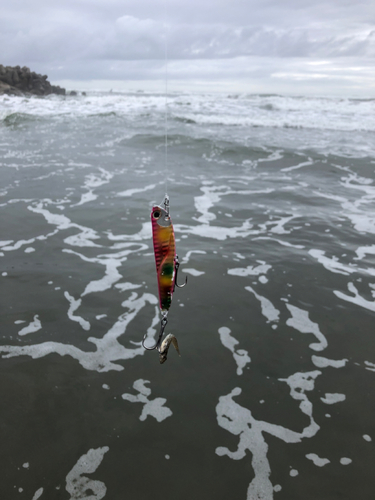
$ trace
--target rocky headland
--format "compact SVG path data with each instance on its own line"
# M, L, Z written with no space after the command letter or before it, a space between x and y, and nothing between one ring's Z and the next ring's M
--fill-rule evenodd
M58 86L51 85L47 75L41 75L31 71L28 67L13 66L4 66L0 64L0 95L6 94L19 96L30 95L44 96L52 94L66 95L66 90Z

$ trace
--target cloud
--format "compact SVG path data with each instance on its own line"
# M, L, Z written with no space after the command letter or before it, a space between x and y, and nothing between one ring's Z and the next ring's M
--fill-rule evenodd
M318 27L283 29L258 26L239 26L235 28L224 24L197 24L193 26L185 23L166 26L160 21L126 15L118 18L111 23L101 23L97 21L88 26L79 19L71 19L69 23L65 23L68 16L64 16L64 24L60 25L60 19L53 23L48 23L37 28L32 26L19 31L9 40L9 34L0 34L0 43L6 50L8 60L18 58L39 61L43 60L50 61L58 59L62 62L79 59L138 60L146 60L165 59L165 41L166 35L168 42L168 58L173 59L211 59L232 58L245 55L272 57L343 57L347 56L368 57L375 57L375 30L361 28L343 33L337 30Z
M237 78L241 80L258 79L258 71L269 77L269 82L292 80L336 81L337 72L328 71L328 66L317 71L310 71L307 61L329 61L333 69L340 58L340 69L348 64L352 67L351 57L357 59L357 67L368 67L368 60L375 58L375 14L371 0L355 2L344 0L265 0L189 0L167 0L168 6L164 11L164 0L65 0L63 4L53 3L48 0L36 0L31 4L25 0L15 0L5 5L0 20L0 42L3 64L28 65L34 70L61 79L59 75L74 79L148 80L158 78L162 79L164 74L165 40L167 35L169 67L173 78L204 80L208 78L226 81ZM353 82L362 72L347 69L348 76ZM366 69L363 74L364 82L368 82Z

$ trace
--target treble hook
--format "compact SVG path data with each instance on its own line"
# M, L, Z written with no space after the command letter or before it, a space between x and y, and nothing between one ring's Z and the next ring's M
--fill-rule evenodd
M175 272L174 287L183 288L187 283L187 276L185 276L185 280L184 284L180 285L178 285L177 280L178 271L180 264L179 260L177 255L176 254L175 265Z
M147 350L152 350L156 349L160 352L161 339L162 341L163 334L168 321L167 319L167 315L166 314L162 316L161 323L161 328L159 334L158 339L154 346L150 347L145 346L145 341L147 333L145 335L142 341L142 346Z

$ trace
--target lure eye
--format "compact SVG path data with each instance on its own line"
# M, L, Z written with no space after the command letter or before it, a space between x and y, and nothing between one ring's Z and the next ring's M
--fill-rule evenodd
M161 215L159 211L156 211L153 213L153 217L156 219L160 218L160 214Z

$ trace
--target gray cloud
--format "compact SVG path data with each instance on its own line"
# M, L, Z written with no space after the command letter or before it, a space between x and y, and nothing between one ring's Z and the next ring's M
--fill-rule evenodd
M206 68L214 69L215 78L245 79L250 77L245 67L238 65L241 57L256 60L270 76L269 62L274 65L274 74L279 74L277 61L284 61L280 64L290 68L292 59L299 58L301 68L308 67L302 63L310 61L333 61L339 58L343 67L350 58L367 61L375 58L375 11L372 0L355 2L343 0L310 1L304 0L199 0L167 0L167 11L164 10L164 1L138 0L68 0L62 3L40 0L31 3L24 0L14 0L3 7L3 13L0 19L0 45L2 49L2 63L28 65L55 78L64 73L66 79L127 79L141 80L161 77L164 63L166 32L168 40L168 55L175 79L186 78L184 68L189 67L196 78L208 78ZM329 79L333 74L326 73Z

